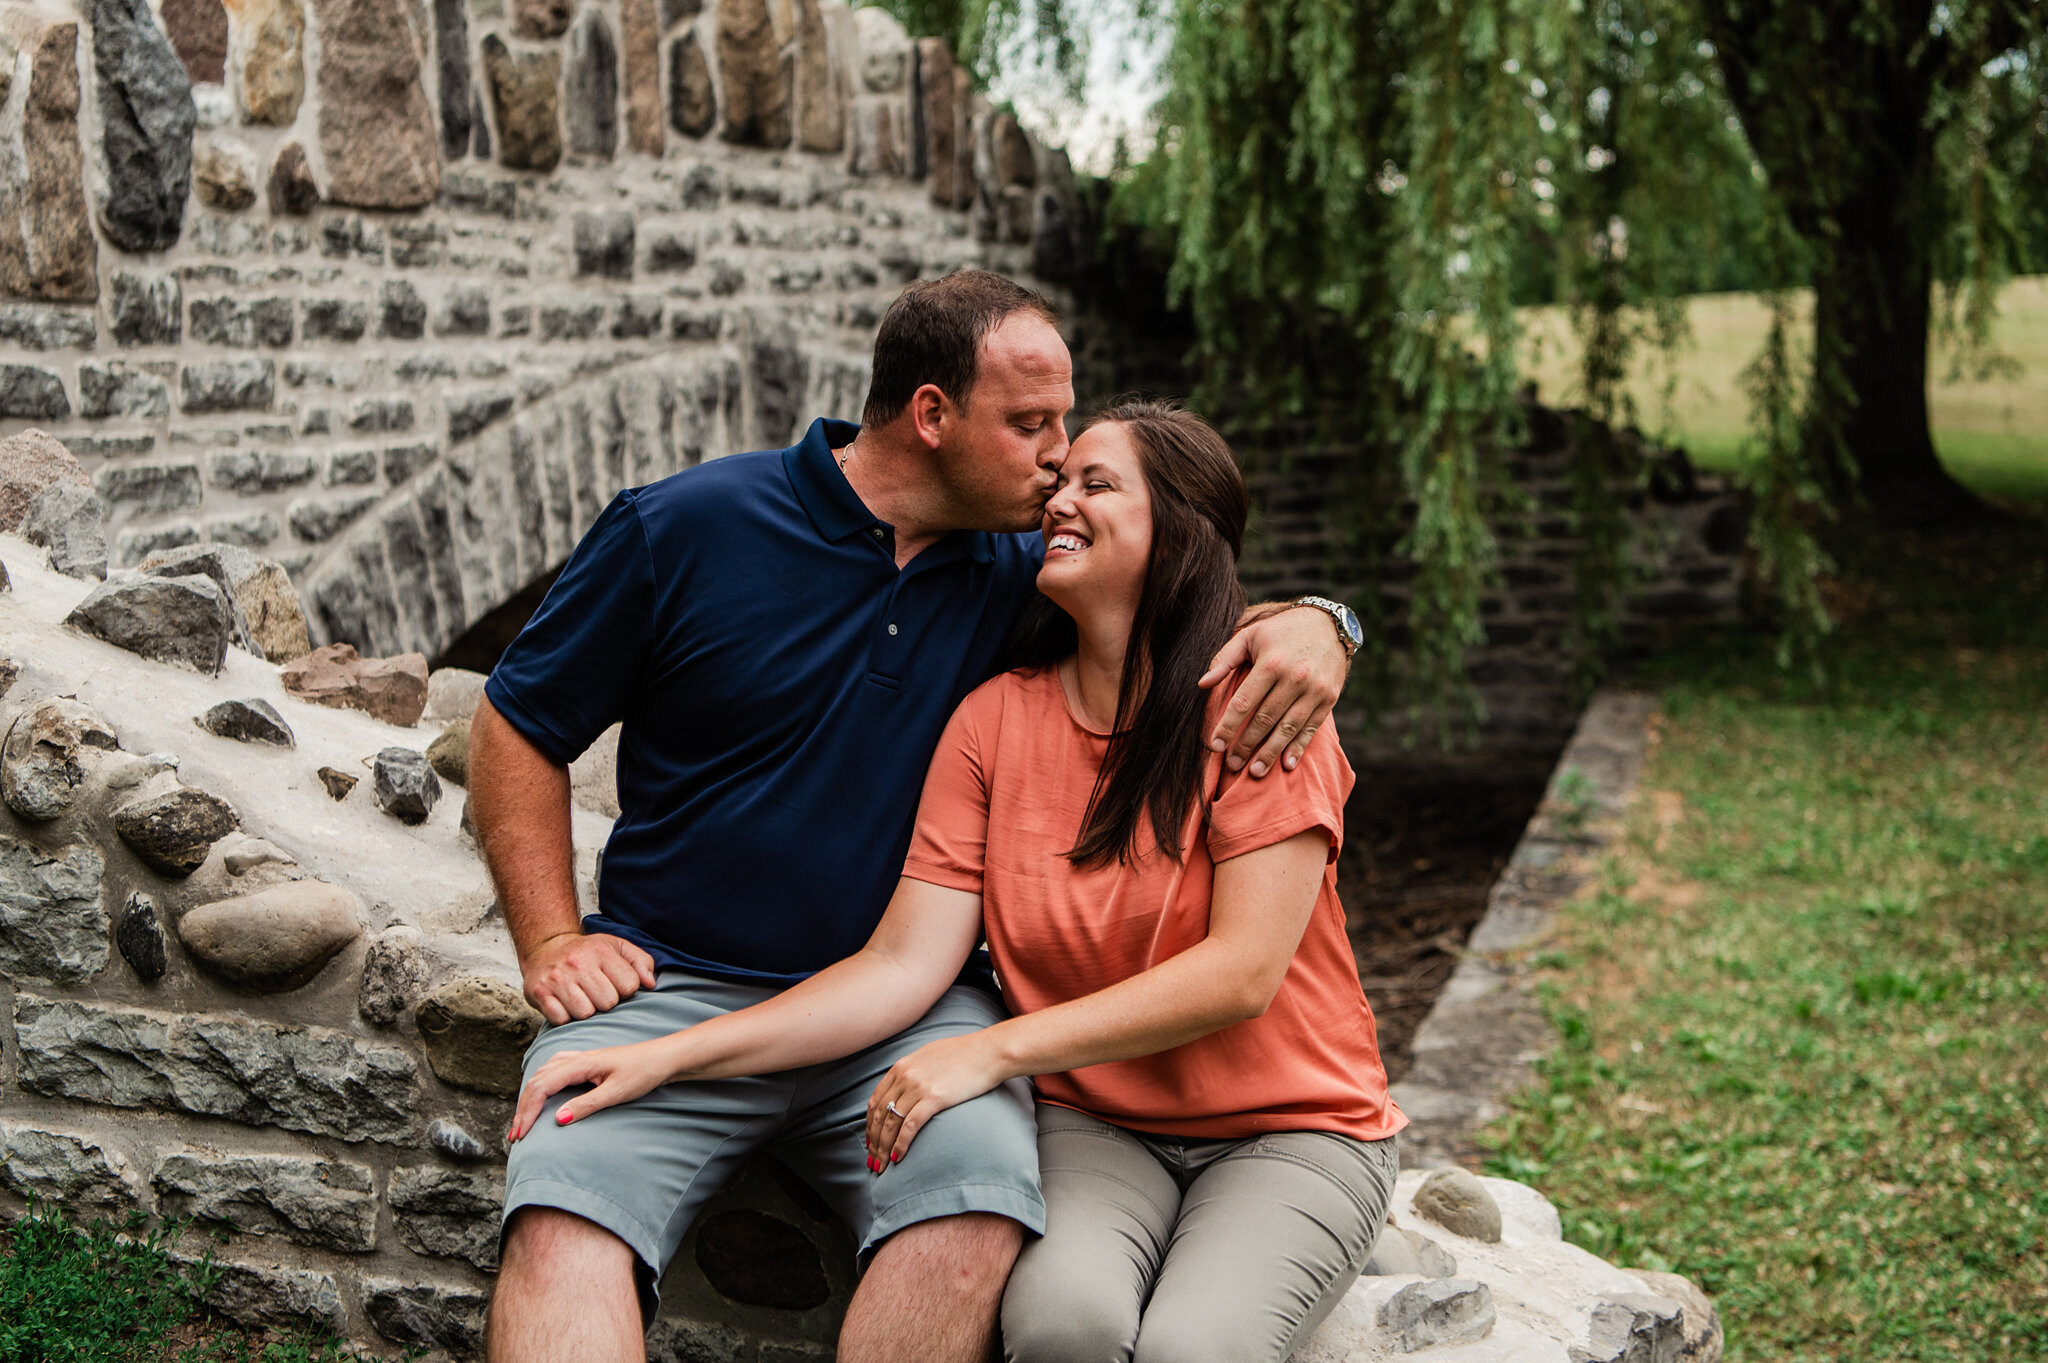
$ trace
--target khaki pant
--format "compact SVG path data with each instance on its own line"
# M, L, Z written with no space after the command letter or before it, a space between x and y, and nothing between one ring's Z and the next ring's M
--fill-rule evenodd
M1325 1317L1355 1280L1384 1224L1399 1167L1394 1138L1368 1143L1328 1132L1300 1131L1224 1140L1177 1139L1130 1131L1070 1109L1040 1103L1037 1116L1047 1230L1024 1250L1009 1281L1002 1309L1003 1346L1009 1363L1280 1363Z

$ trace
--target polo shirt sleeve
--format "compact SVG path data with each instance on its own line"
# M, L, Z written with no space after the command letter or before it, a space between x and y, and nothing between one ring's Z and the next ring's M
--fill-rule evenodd
M1344 807L1355 778L1331 724L1321 725L1294 771L1277 770L1258 780L1243 771L1227 776L1222 792L1210 808L1207 842L1212 861L1217 863L1285 841L1301 833L1319 829L1329 836L1329 860L1334 862L1342 845Z
M992 755L999 708L996 699L1000 678L971 694L953 714L934 754L921 797L913 837L903 873L905 877L951 889L982 893L990 807L987 755Z
M602 732L621 719L649 654L655 631L655 595L652 557L632 490L616 496L577 546L537 612L505 652L486 683L485 692L493 707L543 754L564 766L582 754Z

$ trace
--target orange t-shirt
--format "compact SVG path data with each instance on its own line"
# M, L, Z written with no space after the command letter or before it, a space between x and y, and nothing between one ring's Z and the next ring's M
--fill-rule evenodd
M1241 1137L1281 1130L1328 1130L1361 1139L1382 1139L1407 1124L1389 1094L1372 1015L1362 992L1334 882L1344 803L1354 778L1330 725L1322 726L1296 770L1256 779L1223 773L1221 755L1210 754L1203 789L1216 795L1204 818L1198 801L1183 833L1180 865L1159 854L1149 830L1141 834L1136 862L1076 869L1062 854L1076 839L1109 740L1076 721L1055 668L1009 672L976 689L951 717L927 778L905 876L982 895L986 936L1008 1004L1019 1015L1094 993L1171 958L1207 937L1215 863L1321 828L1332 846L1312 917L1278 994L1264 1014L1155 1055L1036 1077L1039 1098L1145 1132L1191 1138ZM1229 698L1218 691L1208 706L1211 723Z

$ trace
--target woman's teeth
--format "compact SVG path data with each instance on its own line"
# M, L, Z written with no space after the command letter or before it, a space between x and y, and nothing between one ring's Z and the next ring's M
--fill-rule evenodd
M1075 535L1069 534L1060 534L1055 536L1048 542L1048 550L1057 550L1078 551L1087 547L1087 541Z

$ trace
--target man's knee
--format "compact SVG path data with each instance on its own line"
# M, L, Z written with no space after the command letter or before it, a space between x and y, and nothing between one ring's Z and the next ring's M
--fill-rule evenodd
M931 1284L947 1283L969 1296L999 1292L1009 1275L1023 1244L1024 1228L1011 1218L990 1213L962 1213L914 1223L893 1234L877 1253L874 1269L917 1272Z
M503 1235L501 1280L535 1270L546 1275L541 1281L558 1283L563 1289L583 1290L577 1280L591 1274L600 1280L613 1277L630 1286L636 1254L619 1236L583 1216L556 1208L530 1205L513 1211ZM555 1277L556 1270L575 1277Z

